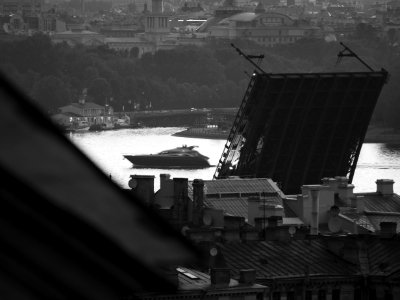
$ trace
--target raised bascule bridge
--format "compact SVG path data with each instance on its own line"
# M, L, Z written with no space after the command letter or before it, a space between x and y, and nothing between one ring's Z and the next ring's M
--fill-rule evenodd
M285 194L298 194L302 185L319 183L323 177L346 176L352 182L357 162L368 126L379 95L388 78L387 70L374 71L350 49L342 43L343 49L338 55L338 59L347 56L354 57L369 69L365 72L305 73L295 73L273 74L264 72L254 61L252 57L246 55L233 45L240 54L255 66L255 70L251 78L240 107L236 116L214 176L215 180L230 176L271 178L278 184Z

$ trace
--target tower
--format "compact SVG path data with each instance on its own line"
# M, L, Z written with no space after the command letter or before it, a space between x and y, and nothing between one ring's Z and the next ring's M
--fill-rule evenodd
M162 13L163 11L163 0L152 0L152 13Z

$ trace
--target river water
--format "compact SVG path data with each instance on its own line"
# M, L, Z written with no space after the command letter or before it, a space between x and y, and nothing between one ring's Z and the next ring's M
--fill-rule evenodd
M226 140L218 140L178 137L172 136L173 133L181 131L186 128L153 128L125 129L113 131L74 133L68 135L73 143L79 147L96 165L108 175L111 175L114 181L123 188L127 188L130 175L155 175L155 189L159 189L159 175L165 173L171 174L171 178L176 177L182 177L191 180L198 178L207 180L212 179ZM375 179L391 179L395 180L394 191L400 195L400 142L398 145L382 144L364 144L359 159L353 182L355 186L355 192L374 192L376 188ZM143 168L137 169L133 168L131 163L122 156L126 154L153 154L183 145L198 145L197 150L202 154L208 156L212 167L203 169L190 170L184 169L149 169Z

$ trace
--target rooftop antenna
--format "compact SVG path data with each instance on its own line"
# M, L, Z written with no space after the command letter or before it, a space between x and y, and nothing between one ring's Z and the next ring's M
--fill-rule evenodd
M343 43L341 42L339 44L345 48L337 54L338 58L336 64L339 64L341 61L343 57L354 57L359 61L372 72L374 72L374 70L365 62L353 51Z
M240 56L242 56L248 61L261 73L265 74L265 71L257 64L260 64L261 63L264 56L263 54L259 55L247 55L244 53L237 47L232 43L231 42L231 46L238 52ZM253 59L258 59L257 63L254 62Z

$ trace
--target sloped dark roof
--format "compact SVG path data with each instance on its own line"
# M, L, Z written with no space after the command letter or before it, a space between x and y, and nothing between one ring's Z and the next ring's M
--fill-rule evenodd
M358 270L356 266L342 259L329 251L323 240L293 240L289 242L270 241L266 242L231 243L221 246L222 251L227 265L237 274L237 270L244 269L253 268L257 270L257 278L264 279L268 279L290 277L305 277L307 273L309 276L318 275L339 275L337 276L357 274Z
M206 32L210 27L215 25L224 18L222 17L212 17L208 19L207 20L207 21L200 25L198 29L197 28L197 32Z
M369 218L369 217L362 213L361 214L354 211L354 209L341 207L341 214L354 222L358 225L363 227L368 230L372 232L375 232L376 230L375 226L373 224Z
M211 208L219 209L223 210L225 214L228 214L234 216L246 217L247 219L248 209L248 203L247 199L246 199L238 197L236 198L206 198L204 201L207 206Z
M210 275L200 271L193 268L180 267L176 269L180 271L178 274L179 286L179 290L193 290L198 289L203 291L207 289L210 290L210 288L216 290L212 287ZM230 278L229 286L223 289L229 289L230 292L240 292L240 289L245 289L248 294L250 289L262 289L266 287L258 284L243 284L234 279ZM197 278L193 279L184 274L189 273ZM218 289L215 291L218 292Z
M244 193L242 194L251 193L276 193L280 192L280 191L272 180L268 178L227 178L229 179L208 180L204 180L205 194L223 194ZM189 186L191 187L191 183Z
M375 231L379 231L380 229L380 223L383 222L392 222L397 223L397 228L396 230L399 234L400 230L400 215L390 215L372 214L368 213L366 216L369 220L373 227L374 227Z
M375 193L357 193L356 196L362 196L364 201L365 209L365 213L357 213L354 209L347 207L345 203L341 199L340 202L343 207L341 207L341 214L351 219L356 221L357 224L364 227L369 230L373 232L380 230L380 222L394 222L398 224L397 228L397 232L400 232L400 196L396 194L388 195L383 195L379 193L373 192Z
M397 278L400 273L400 241L398 236L390 239L373 236L356 237L350 236L344 238L328 237L306 240L292 240L287 242L273 241L250 242L244 243L228 243L220 246L227 267L231 268L236 278L238 274L238 270L252 268L256 270L258 282L266 281L281 278L302 278L320 276L381 276L385 278ZM344 244L351 251L355 250L354 254L344 259Z
M281 191L279 189L273 181L267 178L227 178L229 179L208 180L204 180L204 188L205 198L204 203L209 207L224 210L224 213L235 216L239 216L247 218L248 212L248 197L255 196L259 196L268 203L275 205L282 205ZM192 181L189 184L189 195L193 193Z
M217 209L222 209L225 213L233 216L237 216L244 217L248 220L248 199L240 197L225 197L219 198L209 197L204 200L205 204L209 207ZM262 198L267 204L280 205L282 204L282 199L278 196L267 196Z
M400 244L399 240L383 240L375 239L367 242L367 249L369 264L369 271L371 275L384 275L389 276L396 272L400 272Z
M358 196L364 196L364 202L365 208L367 211L382 212L396 212L400 213L400 196L396 194L388 195L382 195L379 193L357 193Z
M210 285L210 279L209 275L206 274L197 270L183 267L179 267L178 269L177 267L178 273L179 287L179 289L184 290L186 290L201 289ZM197 278L193 279L183 273L188 273L193 275ZM181 270L183 272L179 272Z

